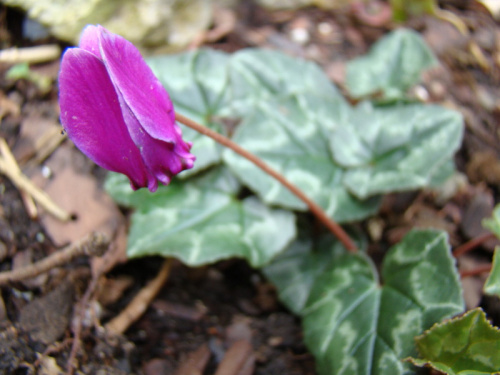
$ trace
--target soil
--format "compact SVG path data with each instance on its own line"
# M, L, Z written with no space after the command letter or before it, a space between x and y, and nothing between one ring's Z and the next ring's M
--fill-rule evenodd
M122 334L112 334L103 326L124 309L160 270L163 260L156 258L125 260L123 254L128 212L120 211L103 191L102 184L105 173L82 156L60 133L56 80L59 61L33 65L33 71L50 79L48 88L27 79L14 81L6 78L7 65L0 66L0 137L5 139L23 172L36 184L53 196L58 196L74 216L70 226L62 226L43 211L35 212L8 177L0 174L0 271L15 270L52 255L66 245L75 243L94 229L112 236L112 255L106 256L107 264L97 257L79 256L33 278L0 286L0 374L64 373L107 374L219 374L298 375L315 374L315 365L302 340L300 321L280 304L273 288L258 271L253 270L243 261L231 260L196 269L174 262L167 282L142 316ZM461 111L465 117L466 129L462 147L456 156L457 166L463 177L440 191L421 191L387 196L379 215L360 224L371 236L370 251L375 259L413 227L432 226L448 231L452 246L457 247L486 233L479 224L499 201L500 175L500 127L500 27L489 12L476 1L440 1L441 7L455 13L467 26L471 35L463 36L450 24L429 16L414 17L404 24L421 33L439 58L442 66L425 74L415 94L426 101L439 103ZM371 45L396 26L382 13L366 14L353 6L333 11L311 8L289 11L269 11L250 1L242 1L236 9L220 12L225 17L217 17L210 34L200 36L199 45L231 52L247 47L271 48L316 61L336 84L343 88L345 62L366 52ZM49 37L35 41L24 39L22 33L23 12L0 5L0 42L2 48L52 44L66 45ZM481 290L486 274L462 278L468 309L481 305L496 324L500 324L500 300L483 296ZM474 270L490 262L495 241L490 239L459 259L460 271ZM74 343L74 336L80 337L79 346Z

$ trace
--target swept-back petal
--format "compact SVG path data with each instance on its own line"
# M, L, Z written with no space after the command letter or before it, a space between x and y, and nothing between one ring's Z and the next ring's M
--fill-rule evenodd
M80 48L89 52L93 54L102 60L102 58L99 45L100 41L99 42L100 37L99 36L101 32L102 27L93 25L87 25L84 29L81 36L79 46Z
M172 103L166 91L144 60L140 53L134 45L122 37L108 32L101 26L100 40L101 54L115 88L123 97L128 106L142 126L152 137L168 142L176 141L175 114Z
M125 122L128 127L133 140L139 148L142 158L152 174L163 184L168 185L172 177L184 170L192 168L194 163L195 157L190 152L191 144L183 141L179 130L173 142L166 142L152 137L144 130L132 111L125 110L123 113ZM122 104L122 108L126 108L126 103L123 102L123 97L118 96Z
M59 92L61 112L61 122L69 137L81 151L97 164L109 170L122 173L128 176L134 189L147 186L153 192L157 187L157 180L149 172L142 159L139 151L130 136L125 125L118 98L103 62L90 52L78 48L74 48L66 51L63 57L59 78Z

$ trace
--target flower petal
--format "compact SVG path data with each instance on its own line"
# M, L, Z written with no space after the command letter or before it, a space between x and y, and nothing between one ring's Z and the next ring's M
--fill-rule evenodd
M80 48L89 52L93 54L97 57L102 60L102 58L99 45L100 41L99 40L99 36L102 31L102 27L93 25L87 25L83 31L80 40L79 46Z
M175 114L172 103L166 91L142 57L140 53L134 45L120 36L108 32L101 26L100 40L101 54L111 79L116 89L122 96L127 105L146 132L154 138L168 142L176 142L177 134L175 122Z
M92 53L77 47L66 51L63 57L59 78L61 121L69 137L81 151L97 164L109 170L122 173L128 176L134 189L147 186L152 191L156 190L158 182L145 166L138 149L129 135L125 124L116 92L103 63Z
M138 120L131 111L123 111L124 118L134 142L138 146L143 159L152 174L163 184L168 185L172 177L186 169L192 168L195 157L189 153L192 144L183 141L180 132L175 135L177 139L173 142L167 142L151 137L147 132L143 130ZM118 97L122 103L122 108L126 108L126 104L122 102L124 98Z

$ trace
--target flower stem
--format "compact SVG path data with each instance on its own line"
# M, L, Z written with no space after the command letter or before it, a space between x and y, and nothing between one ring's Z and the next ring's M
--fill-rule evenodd
M326 214L322 208L306 196L301 190L291 183L282 175L273 169L258 157L242 148L228 138L176 112L176 120L188 127L202 134L211 138L222 145L230 149L250 161L266 173L274 178L284 186L297 197L304 202L312 213L332 232L345 247L348 251L356 252L357 248L352 240L339 224L334 221Z

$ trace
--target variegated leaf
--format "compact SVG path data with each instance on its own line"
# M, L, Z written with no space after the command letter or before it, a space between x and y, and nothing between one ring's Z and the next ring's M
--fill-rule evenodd
M354 374L361 375L389 374L394 375L413 374L412 365L402 362L405 357L416 354L414 337L443 319L462 312L464 307L458 275L445 233L431 230L417 230L408 234L401 243L391 249L384 260L381 281L371 259L362 253L352 254L343 252L331 245L312 248L312 244L302 243L294 246L291 253L283 254L265 268L265 273L278 287L280 298L303 318L305 341L317 361L319 374L328 375Z
M466 313L462 316L436 325L422 335L416 338L416 343L422 359L409 358L411 362L419 366L429 366L445 374L452 375L484 375L500 373L500 331L497 327L493 327L487 319L485 314L481 309L477 308Z
M134 192L129 188L129 182L120 175L113 175L107 183L107 190L115 199L136 209L132 216L127 253L129 257L155 255L176 257L191 266L197 266L233 257L245 258L253 267L263 266L286 247L295 236L295 217L291 212L282 210L273 210L264 205L253 196L241 201L235 199L234 192L237 184L226 169L222 168L201 176L189 182L173 183L167 187L161 187L154 195L145 189Z

